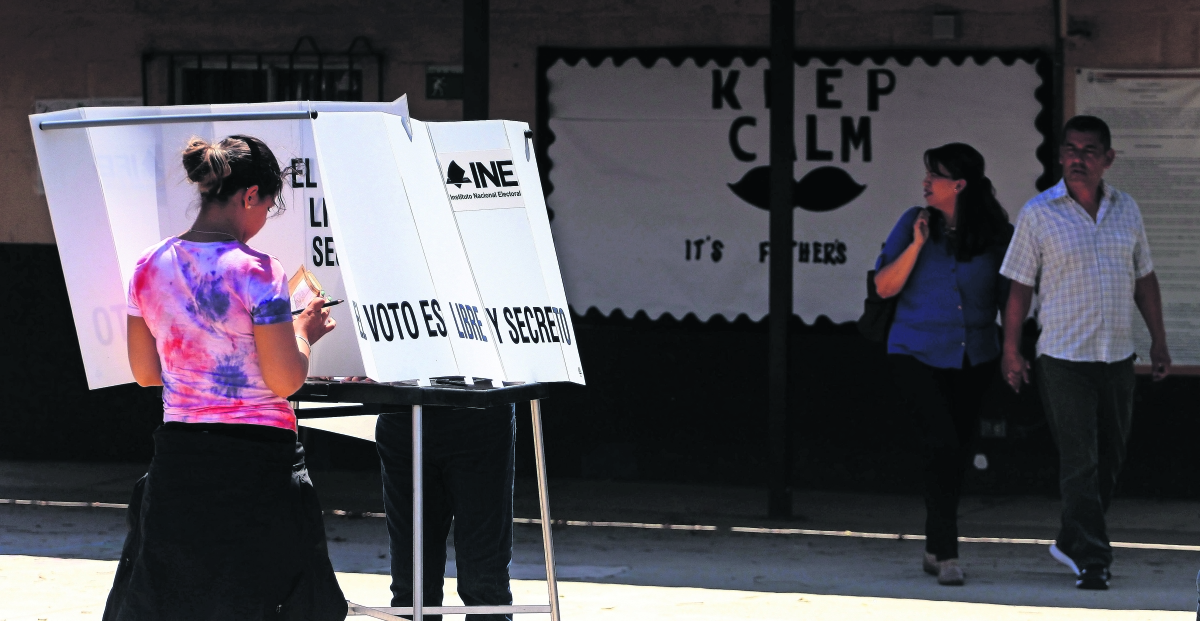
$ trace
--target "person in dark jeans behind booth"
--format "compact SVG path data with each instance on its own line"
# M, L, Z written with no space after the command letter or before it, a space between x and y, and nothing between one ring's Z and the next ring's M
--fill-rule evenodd
M508 568L512 557L512 534L515 451L515 406L510 404L483 409L426 406L423 417L423 461L424 552L423 601L426 606L440 606L442 601L447 537L453 524L458 593L466 605L512 605ZM392 607L412 606L412 448L411 415L393 414L378 417L375 442L381 459L386 520L391 543ZM472 621L512 620L512 615L467 615ZM441 619L440 615L425 615L425 619Z
M998 369L1000 347L996 319L1007 293L1008 281L999 275L999 267L1012 231L1006 214L998 202L981 154L967 144L951 143L925 152L924 196L929 208L912 207L902 215L889 236L877 264L876 289L881 298L899 297L887 344L888 357L897 389L915 408L921 424L925 453L926 551L921 565L943 585L963 585L964 574L957 561L957 514L963 474L967 464L983 395Z
M1123 462L1133 414L1134 374L1133 310L1136 305L1151 334L1149 357L1155 382L1168 376L1171 364L1163 321L1161 297L1139 208L1133 198L1102 181L1115 158L1109 127L1100 118L1078 115L1065 124L1060 150L1063 180L1028 201L1019 214L1015 234L1001 270L1012 282L1012 293L1004 313L1005 337L1001 368L1006 381L1016 392L1028 378L1029 366L1018 350L1022 322L1028 315L1035 287L1039 295L1041 333L1037 343L1036 369L1041 398L1060 457L1060 491L1063 503L1061 530L1049 553L1077 575L1077 588L1102 590L1108 587L1113 552L1106 531L1105 515Z

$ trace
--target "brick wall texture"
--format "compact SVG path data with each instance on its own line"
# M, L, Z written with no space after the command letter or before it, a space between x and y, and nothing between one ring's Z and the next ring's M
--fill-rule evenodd
M0 11L7 35L0 38L3 78L0 82L0 243L54 243L53 233L44 198L35 191L35 158L26 118L37 99L141 97L142 54L146 51L290 51L301 36L312 36L325 51L343 50L355 36L366 36L385 56L385 99L408 93L413 115L430 121L461 118L460 102L424 99L424 67L431 64L461 64L462 3L456 0L266 0L250 3L239 0L62 0L54 2L6 2ZM768 0L491 0L491 116L534 122L536 103L536 56L538 47L767 46L769 6ZM819 49L865 49L966 48L977 49L1054 48L1054 0L940 0L797 0L796 40L800 47ZM1200 0L1065 0L1074 33L1066 44L1065 110L1071 112L1074 67L1159 68L1200 66ZM961 37L952 41L932 40L932 14L948 10L961 13Z

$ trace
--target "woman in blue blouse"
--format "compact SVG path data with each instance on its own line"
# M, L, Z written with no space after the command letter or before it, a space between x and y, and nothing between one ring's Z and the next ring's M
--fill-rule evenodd
M1013 230L1006 213L996 199L992 182L984 175L985 165L982 155L968 144L952 143L925 152L924 195L928 208L914 207L904 212L889 236L877 265L876 290L882 298L898 297L887 345L888 356L899 391L916 407L925 447L926 550L922 567L945 585L963 585L964 575L957 562L957 509L971 441L978 426L978 413L984 391L997 373L1000 347L996 317L1007 296L1008 282L998 272Z

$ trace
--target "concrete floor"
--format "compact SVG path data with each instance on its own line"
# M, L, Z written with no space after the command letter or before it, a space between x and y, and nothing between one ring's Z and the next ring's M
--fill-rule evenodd
M589 524L554 527L564 619L868 619L1195 619L1195 577L1200 559L1200 503L1118 499L1109 515L1112 540L1150 548L1118 548L1109 592L1085 592L1073 589L1073 577L1048 557L1044 543L961 543L960 555L969 580L965 587L940 587L918 567L924 542L907 536L921 532L923 509L918 497L811 492L796 495L797 519L774 523L761 515L765 492L751 489L563 480L551 484L554 518ZM122 504L144 466L0 462L0 503L0 619L96 619L101 612L124 535L124 510L112 507L15 504L16 499ZM389 559L386 529L378 513L378 477L368 473L313 473L325 509L331 555L348 598L369 605L386 605ZM1056 531L1058 502L1047 498L967 498L963 503L961 529L964 537L1050 539ZM540 528L532 524L516 524L513 572L516 601L537 604L546 600ZM517 517L536 518L536 490L523 480L516 495ZM448 603L453 603L453 578L447 581ZM446 574L456 575L452 559Z

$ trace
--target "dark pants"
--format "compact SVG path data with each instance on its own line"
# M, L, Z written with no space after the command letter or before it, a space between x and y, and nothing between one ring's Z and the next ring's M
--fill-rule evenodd
M447 536L453 523L459 597L468 605L510 605L509 565L512 557L512 531L515 442L515 409L512 404L485 409L425 407L423 421L424 590L423 603L428 606L442 605ZM386 518L391 542L393 607L412 606L412 470L411 415L393 414L379 416L375 439L381 460ZM467 615L470 620L511 620L511 615ZM441 615L426 615L426 619L440 619Z
M908 355L890 354L889 358L893 372L893 377L902 395L914 405L921 429L925 455L924 484L927 515L925 528L926 551L941 560L958 558L957 512L961 493L963 474L969 461L972 441L979 426L979 411L983 395L989 384L998 374L998 360L958 369L942 369L929 366Z
M1082 568L1111 565L1112 551L1107 535L1105 516L1125 455L1132 419L1134 384L1133 358L1114 363L1094 362L1072 362L1040 355L1036 361L1036 371L1043 404L1052 434L1058 447L1060 460L1060 491L1063 504L1061 528L1056 545Z
M137 483L127 514L129 530L103 616L104 621L215 620L339 621L346 617L347 606L329 561L320 507L304 463L304 453L293 432L250 425L168 423L154 432L155 452L148 474ZM281 432L288 442L254 440L255 432ZM228 428L232 435L199 431L205 428Z

